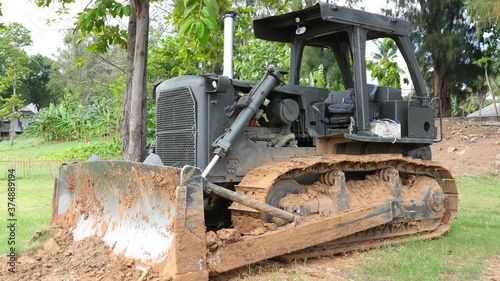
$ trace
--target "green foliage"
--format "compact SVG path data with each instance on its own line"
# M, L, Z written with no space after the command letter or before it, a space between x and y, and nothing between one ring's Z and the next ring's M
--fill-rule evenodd
M8 97L14 94L20 95L22 99L29 103L34 103L38 107L48 105L51 95L47 87L52 61L48 58L41 55L28 56L23 48L31 45L31 36L29 30L20 24L16 23L8 24L5 29L0 30L0 96Z
M309 73L309 77L307 81L304 81L310 86L322 88L326 88L327 87L325 84L325 78L323 64L320 64L317 71L311 72Z
M270 42L255 38L252 34L252 21L258 11L250 5L249 7L239 7L235 9L239 16L235 26L234 51L235 55L234 60L234 78L244 80L257 81L261 79L264 72L271 66L280 67L289 70L289 64L290 50L289 45L281 43ZM278 11L282 12L287 9L286 2L277 7Z
M421 1L411 0L407 1L399 0L392 0L397 4L398 10L396 16L403 16L412 23L412 40L416 47L417 56L422 70L429 70L423 72L423 76L435 96L441 98L443 116L451 116L451 96L461 94L465 86L471 88L474 92L482 86L481 79L477 79L482 73L482 69L472 64L472 62L482 57L482 51L474 35L475 28L468 20L463 1L455 0L435 0Z
M28 65L30 60L23 48L32 44L30 32L26 27L18 23L12 23L0 30L0 89L2 97L8 97L15 94L21 80L24 80L30 71Z
M149 43L150 47L148 53L148 69L147 76L148 80L155 84L159 83L165 80L183 75L187 73L192 74L202 74L201 70L194 64L189 63L187 64L184 63L185 59L182 55L181 48L178 38L171 35L165 35L158 33L153 33L153 40Z
M477 95L470 93L465 98L461 98L463 97L457 95L457 96L453 97L452 102L452 117L465 117L469 114L478 110L479 106L478 100L477 99Z
M29 30L21 24L15 22L8 25L3 29L1 30L0 35L0 43L1 51L10 54L14 54L19 51L19 49L23 47L30 46L32 43L31 35Z
M59 152L53 154L50 158L52 160L65 160L72 159L76 160L83 159L88 159L93 153L104 159L119 159L121 155L121 145L120 143L100 141L96 141L84 146L73 147L69 149Z
M264 72L270 65L288 68L288 56L289 50L282 44L276 44L254 39L252 33L252 19L270 14L281 13L289 10L288 1L233 1L233 8L228 0L188 0L186 1L176 1L173 12L168 18L172 25L178 28L178 39L176 45L169 41L169 46L177 45L177 53L170 57L176 61L182 61L171 71L182 75L187 74L222 73L223 51L223 16L229 10L235 11L238 15L235 21L234 48L234 75L235 79L252 80L259 80Z
M32 117L30 124L25 130L28 135L37 137L41 137L48 141L77 140L81 140L88 141L95 138L103 138L108 139L114 135L119 129L120 123L120 115L113 106L113 102L103 99L87 106L76 105L70 101L64 101L57 106L52 104L47 108L40 110L38 114Z
M500 10L498 7L499 5L497 0L465 0L468 12L473 19L476 24L477 30L480 33L494 25L500 25Z
M22 80L18 92L26 101L26 103L32 103L36 105L38 109L49 105L55 95L48 87L52 70L52 66L54 62L49 58L38 54L30 57L30 61L28 66L30 70L25 80Z
M17 95L12 95L12 96L8 98L4 98L0 97L0 120L5 119L9 121L11 121L15 119L15 118L19 118L21 117L21 113L17 111L23 105L24 101L24 100L19 99L21 98Z
M47 90L50 95L50 99L45 106L50 102L59 103L64 96L71 96L75 98L75 103L88 105L95 101L103 99L123 99L125 70L126 52L115 46L109 47L107 53L102 55L88 52L86 48L94 42L90 39L77 43L75 38L75 34L68 32L64 39L65 47L58 52L56 61L52 63L52 67L49 74L49 80L46 85ZM118 97L115 93L117 90L121 92Z
M307 46L304 49L301 65L300 76L300 84L327 88L332 91L343 90L345 87L340 70L340 69L332 51L328 48Z
M155 142L156 138L156 105L155 101L149 100L148 103L148 108L147 112L148 116L147 133L147 147L150 147L153 142Z
M181 63L173 70L181 75L190 74L215 73L220 73L222 68L223 32L223 13L229 10L230 5L227 0L187 0L185 1L175 1L173 12L167 17L167 21L176 28L177 34L174 39L178 47L175 54L172 58Z
M127 45L127 31L121 28L121 25L111 19L119 19L130 16L131 12L131 8L129 4L124 4L120 1L110 0L97 0L92 7L88 7L78 14L75 26L79 35L79 41L84 41L90 37L94 37L95 41L87 47L88 51L93 52L106 53L109 47L113 45L117 45L125 49ZM37 0L37 5L47 7L51 4L52 0ZM72 0L59 0L64 4L73 2Z
M173 21L175 25L180 25L179 34L182 37L190 37L194 35L198 42L202 45L207 45L211 35L210 32L215 29L219 29L219 25L216 19L219 17L219 3L215 0L186 0L184 1L177 1L174 5L174 13L180 15L182 14L182 17L174 17Z
M371 77L378 80L378 84L384 86L392 87L397 89L401 89L400 78L400 74L403 73L403 70L399 68L396 61L397 53L397 47L393 39L385 38L381 41L375 41L378 51L378 53L372 53L374 61L367 61L367 69L371 71Z
M261 79L264 73L270 66L281 67L289 71L289 58L290 50L287 45L270 42L252 38L245 41L246 44L239 45L235 50L238 54L234 61L234 78L244 80L257 81Z

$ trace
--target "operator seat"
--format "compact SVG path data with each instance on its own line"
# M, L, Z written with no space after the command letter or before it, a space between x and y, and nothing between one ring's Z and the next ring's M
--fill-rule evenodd
M335 103L328 105L328 111L329 113L338 114L347 114L354 113L355 104L355 92L353 88L352 89L351 87L350 92L344 100L343 103ZM377 85L372 84L368 84L367 83L369 100L374 100L375 95L377 91Z

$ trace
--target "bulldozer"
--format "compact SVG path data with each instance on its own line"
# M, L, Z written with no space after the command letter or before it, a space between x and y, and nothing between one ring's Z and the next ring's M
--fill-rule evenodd
M449 231L457 214L458 200L457 186L451 172L432 159L430 145L442 138L441 122L435 115L435 105L439 100L429 98L411 43L409 21L325 3L318 3L311 7L289 13L253 20L254 37L279 43L290 48L290 70L269 65L258 82L235 80L232 73L232 31L235 14L227 14L225 20L224 74L192 75L173 78L157 85L154 90L157 107L156 148L143 163L124 161L105 161L93 156L88 162L62 165L54 188L52 225L70 229L76 241L92 236L100 237L116 254L135 260L138 266L150 266L164 277L174 280L207 280L212 276L270 258L292 260L373 248L418 239L433 239ZM407 65L415 93L404 99L399 89L368 83L366 53L368 42L385 38L393 39ZM309 74L321 66L328 85L322 85Z

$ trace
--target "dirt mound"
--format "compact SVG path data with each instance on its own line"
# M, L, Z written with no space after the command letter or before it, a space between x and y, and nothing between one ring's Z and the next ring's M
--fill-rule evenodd
M438 161L445 167L451 170L454 175L482 175L492 173L497 175L500 171L500 126L482 126L465 122L459 122L452 119L447 119L443 121L443 132L444 136L442 141L431 145L433 160Z
M137 268L133 261L112 254L111 250L100 240L92 238L87 238L74 243L72 234L67 230L56 228L49 229L50 234L49 239L44 243L42 248L36 254L23 256L19 257L15 268L17 272L13 273L8 272L8 265L5 255L0 260L0 280L34 280L49 281L109 280L160 280L157 273L151 272L147 269L141 270Z

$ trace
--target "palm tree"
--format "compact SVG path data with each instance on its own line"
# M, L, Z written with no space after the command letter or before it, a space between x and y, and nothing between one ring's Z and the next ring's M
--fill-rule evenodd
M372 53L374 61L371 60L367 61L367 69L371 71L371 77L378 80L379 85L389 86L397 89L401 89L400 79L400 75L403 71L399 68L396 61L397 53L397 47L395 43L391 38L385 38L381 41L375 41L378 51L377 53Z

